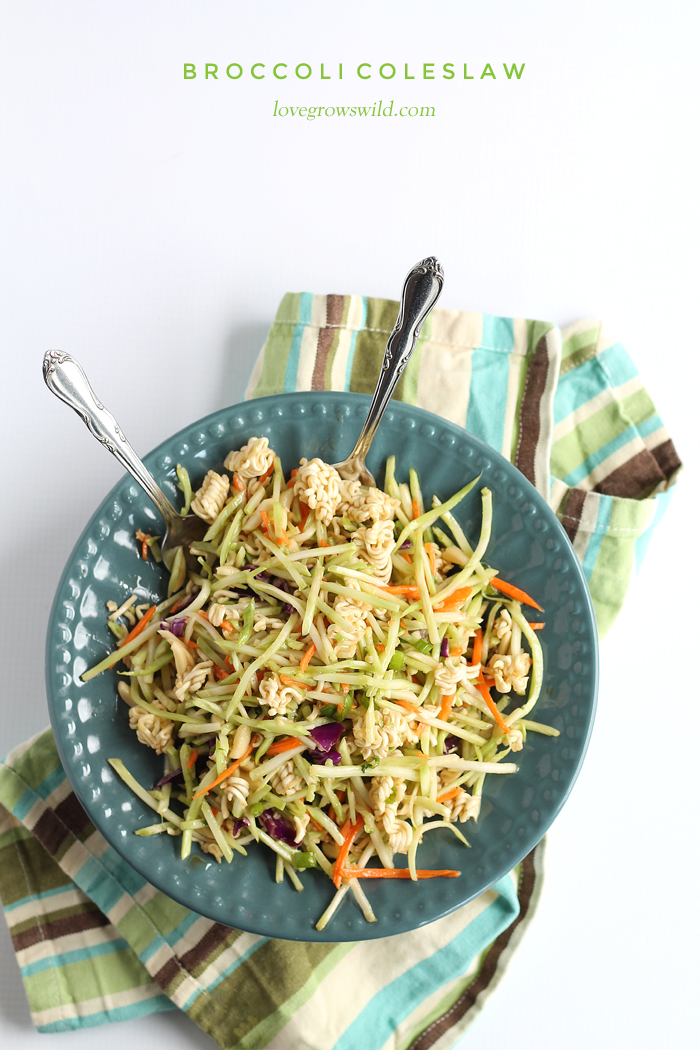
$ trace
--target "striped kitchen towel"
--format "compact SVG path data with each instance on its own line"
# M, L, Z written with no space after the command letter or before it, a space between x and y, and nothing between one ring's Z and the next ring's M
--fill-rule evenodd
M156 890L122 860L88 821L63 772L50 729L15 750L0 767L0 891L35 1025L41 1032L63 1032L176 1007L182 1009L223 1048L293 1050L446 1050L481 1008L516 945L539 892L542 845L513 873L457 912L422 929L398 937L356 943L324 944L275 940L234 930L197 915ZM337 992L352 987L351 997Z
M536 906L542 879L542 844L512 873L463 909L418 931L385 940L335 945L272 940L232 930L188 911L145 882L105 842L80 808L61 767L49 730L14 751L0 766L0 890L35 1024L42 1031L64 1031L178 1006L227 1050L447 1050L455 1045L495 987ZM681 462L626 352L595 322L580 323L563 332L547 323L435 309L424 326L415 352L399 383L396 397L438 413L467 429L506 455L553 505L571 539L589 581L601 634L614 622L633 572L665 507ZM399 304L369 297L303 294L285 295L253 374L246 397L306 389L372 391ZM353 985L353 996L338 996L337 989Z
M497 449L523 472L555 510L571 540L590 586L600 636L606 633L621 608L629 583L645 552L653 529L662 517L682 463L627 352L598 321L582 321L562 331L551 323L435 308L425 322L414 353L400 380L395 397L445 417ZM372 394L388 337L398 312L398 303L366 297L297 293L284 296L245 395L255 397L298 390L351 390Z

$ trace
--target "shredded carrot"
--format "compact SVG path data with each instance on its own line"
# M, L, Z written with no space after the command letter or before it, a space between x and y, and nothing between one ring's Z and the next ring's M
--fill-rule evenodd
M298 473L299 469L300 468L293 468L290 472L290 476L291 478L295 478Z
M191 648L196 649L198 647L196 642L191 640L187 640L185 644Z
M309 647L305 652L300 662L299 667L302 672L306 670L312 658L316 651L315 643L312 643Z
M271 526L270 520L268 515L266 511L260 509L259 512L261 516L262 521L262 525L264 529L269 535Z
M311 689L312 685L305 683L286 675L280 674L280 681L285 685L303 689Z
M479 664L481 661L483 642L483 632L481 628L478 628L475 635L473 647L473 651L471 663L472 666Z
M422 713L419 707L406 700L398 699L396 703L420 717Z
M309 813L309 819L311 824L315 826L318 830L322 831L322 832L326 830L323 826L324 825L319 824Z
M237 473L234 473L232 483L234 488L239 492L245 490L245 485Z
M141 619L123 640L119 643L118 648L121 648L140 634L154 615L157 607L155 605L148 609Z
M307 504L300 500L299 502L301 517L300 526L301 524L301 531L304 531L310 513L310 509Z
M296 737L287 737L277 741L276 741L268 748L267 753L269 755L275 755L291 749L299 745L302 742Z
M145 534L139 529L136 533L136 538L141 544L141 556L143 560L147 560L148 552L148 545L147 541L151 538L149 534Z
M330 545L328 541L324 540L319 540L319 546L322 547L330 547Z
M496 577L491 579L490 583L493 588L509 596L542 612L544 611L543 607L540 605L524 591Z
M464 652L464 647L460 645L457 645L450 650L450 657L461 656Z
M260 476L259 481L263 483L270 477L274 470L274 461L273 463L264 474Z
M197 615L208 622L209 622L209 618L207 612L203 610L199 610L196 615Z
M349 692L350 687L347 683L343 683L342 682L341 687L343 693L346 694Z
M436 561L434 549L434 545L430 543L425 544L425 548L428 554L431 571L434 576L436 569Z
M414 598L418 598L420 594L418 587L415 585L380 585L382 589L392 594L399 594Z
M406 562L410 565L412 562L411 563L411 558L407 552L402 552L402 556Z
M509 734L509 729L495 703L492 698L487 685L485 681L479 679L475 683L500 729L506 734Z
M221 681L229 676L231 672L223 670L223 669L215 665L212 669L214 676L217 681Z
M253 750L253 746L251 743L244 753L235 761L209 785L195 794L193 798L199 797L205 794L217 786L236 770L241 763Z
M220 626L225 633L229 633L233 631L233 626L228 620L223 620Z
M436 799L436 802L443 803L457 796L463 789L460 787L455 787L451 789L440 795Z
M190 769L194 766L196 762L198 757L198 753L196 749L193 749L189 756L186 764L186 768Z
M464 587L456 590L442 601L438 603L434 607L436 611L453 611L463 604L469 597L472 591L472 587Z
M529 626L534 630L542 630L545 626L545 622L530 622Z
M420 509L418 501L415 497L412 501L412 514L414 520L420 517Z
M342 879L367 878L385 878L408 879L412 877L409 869L398 869L374 867L370 868L342 868L339 874ZM440 877L455 878L461 875L461 871L449 869L416 869L416 875L418 879L424 879Z
M358 819L355 824L351 824L349 817L341 830L344 840L336 859L333 871L333 882L337 889L341 884L342 874L341 874L351 846L358 833L364 825L364 818Z
M451 712L455 697L455 694L443 696L439 714L439 718L444 721L447 721Z

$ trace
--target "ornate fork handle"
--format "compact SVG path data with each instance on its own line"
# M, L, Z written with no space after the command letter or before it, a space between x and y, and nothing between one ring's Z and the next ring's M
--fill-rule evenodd
M409 272L404 282L397 321L387 343L381 373L364 426L353 450L348 458L348 462L360 457L363 461L374 437L382 417L401 375L415 348L423 323L435 304L442 290L444 279L443 269L435 257L428 257L416 264Z
M95 394L82 368L76 360L66 353L51 349L45 354L43 362L43 375L48 388L78 414L93 435L108 451L112 453L143 488L158 508L168 527L180 520L180 516L135 452L123 433L114 416L104 407Z

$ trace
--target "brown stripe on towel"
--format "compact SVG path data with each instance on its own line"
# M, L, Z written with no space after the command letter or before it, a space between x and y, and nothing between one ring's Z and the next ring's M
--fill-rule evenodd
M204 962L208 962L211 956L226 940L234 932L231 928L218 923L213 923L209 929L194 947L180 957L181 965L191 973Z
M531 483L535 484L535 463L540 432L540 411L541 401L546 387L549 362L546 336L542 336L538 343L533 356L529 364L521 402L519 426L519 435L516 452L515 465Z
M85 811L75 795L72 791L69 795L55 807L54 811L56 815L69 830L73 832L76 837L80 837L89 827L92 831L92 825Z
M42 941L56 940L63 937L93 929L109 926L109 921L97 908L93 910L83 911L47 922L38 921L37 925L12 935L12 939L15 951L20 951L30 947ZM115 930L115 938L118 936Z
M407 1050L428 1050L459 1020L473 1007L478 997L492 981L495 974L501 957L517 928L527 916L535 884L534 850L522 860L518 897L521 911L508 928L502 932L493 943L488 951L478 975L462 995L444 1015L426 1029L410 1046Z
M664 477L654 456L647 450L642 450L621 466L616 469L594 487L594 491L610 496L623 498L638 499L646 495L666 479Z
M571 489L568 495L564 512L561 516L561 522L571 542L574 542L579 525L586 496L586 491L579 489Z
M70 835L69 830L53 810L46 808L31 830L37 839L50 856L55 856L61 846Z
M184 971L178 960L173 956L154 974L152 975L157 984L166 992L168 987L174 979L184 972Z
M325 377L326 365L338 327L342 324L342 320L344 309L344 296L330 294L326 298L326 327L320 329L318 334L317 349L312 378L311 390L325 390Z
M666 479L670 480L673 476L681 467L682 463L675 449L673 442L669 439L651 450L652 456L656 459L663 474Z

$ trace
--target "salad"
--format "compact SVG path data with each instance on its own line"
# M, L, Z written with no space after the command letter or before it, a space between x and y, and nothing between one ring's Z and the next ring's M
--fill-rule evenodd
M361 883L368 878L458 877L460 871L419 869L417 853L427 832L447 828L467 847L461 827L478 818L486 776L512 775L528 732L559 734L529 718L542 686L542 653L536 632L543 624L527 618L522 607L543 611L536 601L483 562L491 534L492 496L483 486L480 536L473 548L451 512L480 481L477 477L442 504L436 496L425 506L418 477L412 469L407 483L397 482L395 456L387 460L384 490L345 480L321 459L302 460L287 478L266 437L252 437L243 448L228 453L221 474L211 468L196 492L184 467L176 468L186 513L195 513L210 525L202 541L191 546L196 571L179 548L171 569L167 598L157 606L139 605L135 594L119 608L110 602L109 625L119 641L116 650L83 675L83 681L121 663L118 691L138 740L165 758L164 775L151 790L138 783L120 758L108 760L117 774L156 813L156 822L135 834L177 836L183 860L196 847L221 864L256 841L276 853L276 881L287 878L301 891L303 869L318 868L333 881L337 892L316 926L322 930L348 891L352 891L369 922L376 919ZM143 557L160 558L157 538L137 533Z

